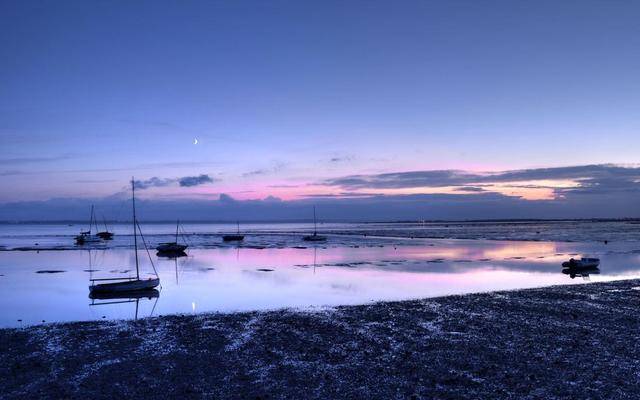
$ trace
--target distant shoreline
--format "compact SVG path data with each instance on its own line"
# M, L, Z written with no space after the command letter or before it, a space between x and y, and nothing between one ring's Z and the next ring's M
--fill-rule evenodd
M327 223L364 224L419 224L423 223L427 224L466 223L516 223L572 222L594 222L598 223L615 222L636 222L640 223L640 218L590 218L568 219L479 219L457 220L420 220L360 221L334 220L324 219L318 224ZM87 220L53 220L49 221L0 221L0 225L53 224L87 224ZM308 223L313 220L303 219L298 219L294 220L258 220L254 221L250 220L240 221L241 224L277 224ZM180 223L191 224L236 224L237 220L192 220L184 219ZM175 224L176 220L152 220L150 221L143 221L144 224ZM117 223L131 223L131 220L107 220L105 221L110 224Z
M497 292L304 311L287 309L263 312L164 316L132 321L80 322L0 330L0 378L5 398L100 398L121 397L147 399L184 397L241 398L301 398L355 398L614 398L631 397L640 390L640 382L634 378L640 361L640 345L636 339L640 318L637 312L640 280L621 281Z

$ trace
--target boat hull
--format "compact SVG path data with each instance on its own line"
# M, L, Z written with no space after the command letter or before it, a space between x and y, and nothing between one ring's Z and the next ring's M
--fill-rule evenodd
M98 237L104 240L109 240L113 239L114 234L111 232L100 232L96 234Z
M100 243L101 239L100 238L96 236L84 235L80 235L75 237L75 240L76 244L80 245L92 243Z
M127 292L133 292L153 289L159 285L159 278L152 278L144 280L137 279L108 283L94 284L89 287L91 293L104 293Z
M567 262L563 262L562 265L563 268L580 269L590 269L597 268L600 262L599 259L587 258L589 259L582 259L578 260L572 259Z
M164 243L157 246L156 249L159 253L179 253L184 252L187 248L189 246L175 243Z
M303 239L304 241L313 242L323 242L327 240L327 238L323 236L315 235L307 235L309 236L304 236Z
M230 234L232 235L224 235L223 237L223 241L227 242L236 241L243 241L244 239L244 235Z

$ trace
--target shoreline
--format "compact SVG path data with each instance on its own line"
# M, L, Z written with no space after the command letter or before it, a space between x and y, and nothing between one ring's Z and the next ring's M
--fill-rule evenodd
M0 329L0 380L4 383L3 398L110 398L115 396L145 398L259 398L479 398L628 397L640 390L640 344L636 338L640 323L640 279L483 293L322 309L313 311L289 309L223 314L172 315L131 321L78 322L41 325L24 328Z

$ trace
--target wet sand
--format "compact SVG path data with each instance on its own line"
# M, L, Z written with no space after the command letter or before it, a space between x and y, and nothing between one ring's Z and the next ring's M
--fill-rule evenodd
M636 340L640 326L640 280L623 281L455 296L413 301L387 302L304 311L286 310L241 313L154 317L136 321L108 321L42 325L29 328L0 330L0 397L8 399L37 398L264 398L589 398L633 398L640 390L640 341Z

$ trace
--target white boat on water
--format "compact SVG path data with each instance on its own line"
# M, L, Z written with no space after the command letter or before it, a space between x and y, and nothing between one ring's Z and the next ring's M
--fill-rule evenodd
M89 286L90 294L99 293L108 293L129 292L149 290L155 288L160 284L160 280L148 250L138 222L136 218L135 197L135 190L134 181L132 178L132 202L133 214L134 246L136 273L135 277L102 278L90 279L91 285ZM140 235L155 274L155 278L140 279L137 240L138 232Z

